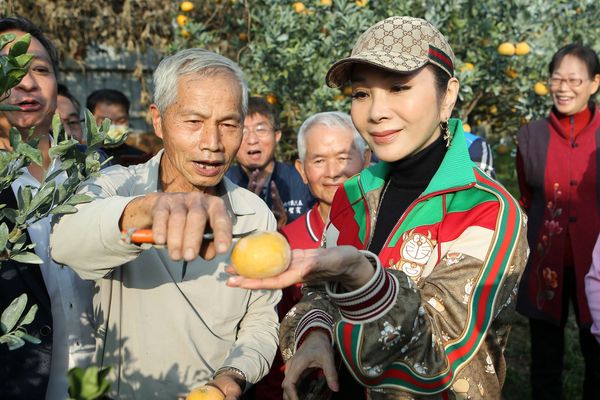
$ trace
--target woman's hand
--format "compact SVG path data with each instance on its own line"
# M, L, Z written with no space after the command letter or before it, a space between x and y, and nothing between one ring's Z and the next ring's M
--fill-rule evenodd
M327 382L329 388L333 391L337 392L339 388L337 372L335 366L333 348L329 337L325 332L317 330L309 334L298 349L293 357L286 363L285 374L285 378L282 383L282 387L284 391L284 400L299 400L296 388L302 377L306 376L308 370L317 368L322 370Z
M228 286L250 289L281 289L297 283L310 283L328 281L339 282L348 290L353 290L365 285L374 273L374 268L365 256L352 246L341 246L325 249L293 250L291 262L287 270L276 276L270 278L256 279L245 278L241 276L231 276L227 282ZM228 272L235 273L232 267L228 267Z

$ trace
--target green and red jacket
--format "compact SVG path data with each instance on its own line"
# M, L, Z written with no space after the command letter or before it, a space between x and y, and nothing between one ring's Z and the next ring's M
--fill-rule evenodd
M339 354L353 375L366 388L370 399L408 399L423 396L434 398L500 398L506 370L503 353L510 327L518 283L527 258L526 221L516 200L499 184L484 173L470 160L460 120L450 120L452 142L439 168L426 189L405 211L378 255L367 252L377 218L379 201L387 180L389 164L380 163L349 179L335 197L325 235L325 246L351 245L365 252L375 265L375 274L369 283L354 292L340 293L335 285L328 283L320 287L307 287L302 301L288 313L281 329L281 346L284 359L289 359L304 336L312 329L321 328L330 330Z

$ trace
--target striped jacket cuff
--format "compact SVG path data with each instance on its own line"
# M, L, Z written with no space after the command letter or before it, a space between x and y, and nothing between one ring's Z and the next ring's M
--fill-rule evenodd
M294 335L294 343L295 345L294 354L298 347L306 338L308 334L316 329L322 329L326 331L331 339L333 345L333 318L328 314L322 310L314 309L306 313L300 320L296 328Z
M386 313L394 306L398 292L398 288L399 284L396 277L386 271L382 266L377 256L369 251L361 251L371 262L374 266L375 272L372 278L362 287L351 292L340 292L339 287L336 283L327 283L326 288L327 293L330 298L338 307L344 319L351 323L365 323L373 321L379 318Z

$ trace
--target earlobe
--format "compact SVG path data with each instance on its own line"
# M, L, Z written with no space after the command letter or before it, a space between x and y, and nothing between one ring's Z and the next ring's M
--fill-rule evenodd
M275 140L277 144L280 141L282 134L281 130L277 130L276 132L275 130Z
M163 139L162 124L162 120L160 112L155 104L151 104L150 108L154 130L157 137Z
M305 184L308 184L308 180L307 180L305 175L302 161L300 159L296 159L294 164L295 168L298 172L300 175L302 179Z
M459 81L455 78L451 78L448 83L446 94L444 100L442 104L442 108L440 111L440 119L443 121L447 121L451 117L453 109L455 105L458 98L458 94L460 86Z

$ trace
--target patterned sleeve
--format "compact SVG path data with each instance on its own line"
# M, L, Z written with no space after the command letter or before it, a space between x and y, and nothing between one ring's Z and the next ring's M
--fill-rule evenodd
M499 398L505 370L502 351L514 306L517 287L527 256L524 218L515 200L510 198L509 203L487 211L497 223L494 230L486 230L476 227L467 228L454 240L438 250L441 256L434 267L416 283L401 271L383 269L373 254L369 256L377 262L376 273L367 285L351 293L339 293L335 285L328 284L326 289L330 298L339 308L342 320L335 325L334 338L346 365L357 380L367 387L429 395L448 390L459 378L470 384L469 395L475 398Z

